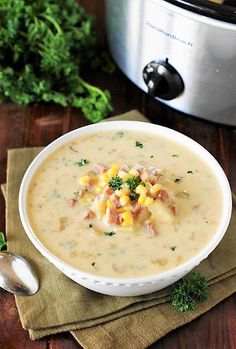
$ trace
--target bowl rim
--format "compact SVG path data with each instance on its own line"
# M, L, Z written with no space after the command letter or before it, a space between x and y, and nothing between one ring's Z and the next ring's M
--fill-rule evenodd
M57 138L49 144L36 156L27 169L21 182L18 199L18 206L21 221L26 234L36 248L51 262L55 265L70 271L84 280L89 279L94 282L106 283L116 285L122 285L126 284L131 285L158 282L158 280L169 279L179 274L183 274L192 269L208 256L212 252L222 239L226 231L230 221L232 208L232 198L230 186L227 177L219 163L208 150L191 138L179 132L167 127L141 121L131 121L124 120L116 121L102 122L81 127L71 131ZM28 188L35 171L38 167L50 154L63 145L83 135L96 133L98 131L115 131L128 130L159 135L184 145L200 157L210 168L216 179L221 190L222 200L222 213L218 228L212 238L202 250L187 261L171 269L161 272L144 276L122 278L99 275L83 271L64 261L48 250L36 235L33 230L27 217L26 199Z

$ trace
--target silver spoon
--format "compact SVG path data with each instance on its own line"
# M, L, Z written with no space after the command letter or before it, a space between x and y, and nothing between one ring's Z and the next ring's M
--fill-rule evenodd
M23 296L27 296L35 294L38 290L39 286L39 282L37 277L32 267L27 260L20 256L11 253L6 251L0 251L0 287L12 293Z

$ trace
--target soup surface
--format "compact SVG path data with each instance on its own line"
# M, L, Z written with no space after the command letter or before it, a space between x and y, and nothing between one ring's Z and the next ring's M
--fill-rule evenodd
M148 275L166 270L179 265L198 253L214 235L221 215L221 193L214 175L208 167L198 156L179 144L162 137L140 132L121 130L119 131L106 131L79 137L61 147L44 160L32 179L27 196L27 209L30 223L35 233L48 250L66 262L84 271L106 276L119 277L131 277Z

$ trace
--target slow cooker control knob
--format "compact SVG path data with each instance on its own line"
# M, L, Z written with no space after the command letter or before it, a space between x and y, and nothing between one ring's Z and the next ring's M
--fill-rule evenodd
M162 99L169 100L173 99L180 95L184 89L184 85L183 81L181 77L174 67L168 63L168 59L165 61L153 61L147 64L143 70L143 77L146 84L148 88L148 93L154 97L158 97Z

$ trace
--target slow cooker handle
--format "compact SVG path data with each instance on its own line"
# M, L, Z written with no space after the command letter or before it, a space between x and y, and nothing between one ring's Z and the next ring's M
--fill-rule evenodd
M166 100L170 100L175 98L181 94L184 89L184 85L183 81L181 77L177 71L173 66L169 64L168 59L164 61L160 60L161 61L153 61L149 63L144 67L143 72L143 77L148 89L148 94L154 97L158 97Z
M148 90L148 94L154 97L155 96L158 85L160 84L163 78L160 74L153 73L148 80L146 84L147 84Z

